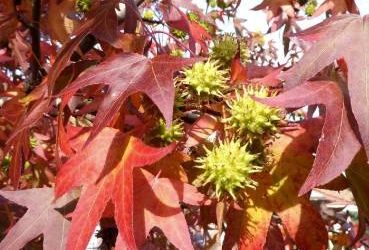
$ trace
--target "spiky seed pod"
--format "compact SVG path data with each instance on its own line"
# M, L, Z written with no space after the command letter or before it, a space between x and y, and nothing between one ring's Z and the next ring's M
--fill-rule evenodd
M180 39L185 39L187 35L187 33L181 30L175 28L174 27L171 31L172 34L176 37Z
M260 138L266 135L271 135L278 132L277 125L281 118L279 109L269 107L254 100L249 96L266 97L270 94L267 89L263 87L252 87L250 86L244 90L242 95L236 91L236 98L226 103L230 109L230 116L222 121L226 123L232 128L241 136L246 136L246 139L252 140L256 138Z
M226 68L230 66L233 58L234 58L238 50L238 42L237 38L232 36L233 35L225 35L220 38L214 41L214 45L212 49L211 55L210 55L213 60L218 60L222 65L222 66ZM250 52L247 45L244 41L240 41L240 54L241 62L245 63L249 62L250 56Z
M166 128L165 120L161 119L160 119L154 130L155 134L155 138L156 138L160 139L163 144L165 145L169 144L174 141L177 141L181 139L183 135L183 125L180 121L175 120L170 128Z
M181 91L176 85L175 90L175 94L174 107L174 111L180 110L180 109L186 105L185 96L184 97L182 92L181 94Z
M213 8L217 7L217 0L209 0L207 1L209 5L209 6Z
M185 69L183 72L184 77L181 82L189 86L191 90L200 96L205 96L209 97L214 96L221 96L223 90L227 88L226 83L228 79L227 77L228 71L224 70L221 70L218 61L209 60L205 62L197 62L190 68ZM186 96L190 95L191 97L191 93L185 93Z
M263 47L265 44L265 36L259 31L255 32L252 32L251 35L253 42L253 44L258 46Z
M305 14L308 16L312 16L314 13L316 9L317 5L317 1L315 0L310 0L307 4L305 8Z
M189 12L188 11L187 16L190 21L198 22L200 21L200 17L195 13L193 12Z
M92 6L91 0L77 0L76 3L76 10L79 12L88 12L91 8L91 4Z
M172 56L179 57L183 57L184 55L184 51L179 49L175 49L171 51L170 54Z
M220 145L215 147L211 150L205 148L207 155L194 161L198 164L196 167L202 169L203 172L197 177L194 183L198 187L207 185L208 184L212 186L215 191L215 195L219 200L225 198L231 197L235 200L243 196L246 188L255 188L258 183L251 178L251 174L262 171L262 167L255 165L255 162L258 156L247 151L247 145L242 146L240 140L232 140L229 142L220 143Z
M188 19L193 22L196 22L198 24L208 32L208 33L213 34L215 32L214 28L215 27L206 21L200 18L200 17L197 13L193 12L188 12L187 15Z
M29 139L29 144L33 150L35 148L38 146L38 141L34 136L30 136Z
M149 20L153 20L155 16L155 14L153 10L149 9L146 9L144 10L142 15L144 19Z
M6 154L2 160L1 167L1 169L5 172L7 172L11 163L12 156L9 155L11 154Z

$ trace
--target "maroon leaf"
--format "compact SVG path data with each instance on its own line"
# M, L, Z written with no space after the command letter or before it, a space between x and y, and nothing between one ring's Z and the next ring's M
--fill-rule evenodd
M12 141L8 142L8 146L5 149L5 153L9 153L12 156L9 168L9 175L13 188L16 189L18 188L22 169L26 158L29 154L29 134L26 130L21 133Z
M281 16L282 12L283 12L290 18L295 18L295 12L293 4L294 1L290 0L263 0L259 5L255 6L252 10L265 10L267 13L267 20L272 22L272 32L273 32L281 27L285 24L286 20L286 19Z
M358 14L359 14L359 11L354 0L325 0L315 11L312 17L316 17L328 11L332 13L332 15L343 14L347 12L347 11L351 13Z
M174 85L172 81L173 73L185 66L194 63L200 59L188 59L173 57L165 55L158 56L151 60L141 55L130 53L128 54L122 53L111 57L96 67L88 70L74 81L70 86L60 94L70 96L79 89L91 85L101 83L109 85L109 90L103 101L97 114L91 134L91 139L113 119L113 115L119 110L121 106L128 96L136 92L141 91L148 95L161 111L167 123L167 126L171 126L174 101Z
M190 35L190 49L195 52L194 44L195 42L199 43L204 51L207 51L207 47L206 40L210 40L211 38L210 34L200 25L193 21L189 20L185 13L184 13L178 8L174 6L168 6L168 10L164 10L163 16L165 20L169 26L185 32Z
M59 53L50 71L48 76L48 80L49 94L53 93L54 85L56 81L60 74L67 65L70 64L70 59L76 48L81 42L89 33L93 32L97 33L99 38L106 38L107 42L112 42L114 39L114 35L118 33L115 31L111 32L118 27L113 25L114 21L111 20L114 19L115 11L115 1L107 1L107 3L103 4L98 10L95 14L94 18L92 18L84 23L75 33L75 37L67 42L63 47Z
M306 105L321 104L325 105L326 109L325 121L323 126L322 133L316 154L316 158L311 171L305 182L299 191L299 195L303 195L309 191L314 187L327 183L331 180L340 175L349 165L360 148L360 144L357 139L348 121L346 109L341 91L335 82L322 81L318 82L308 82L294 88L275 97L259 100L266 104L280 107L299 108Z
M297 64L281 76L286 82L286 86L290 88L299 84L303 83L312 77L336 59L344 58L348 67L348 86L352 109L355 116L367 155L369 155L369 109L367 108L369 105L369 86L369 62L368 60L369 42L368 38L369 34L369 16L362 17L355 15L343 15L331 18L327 21L310 29L305 35L312 37L314 33L318 34L318 40ZM356 46L351 46L354 40Z

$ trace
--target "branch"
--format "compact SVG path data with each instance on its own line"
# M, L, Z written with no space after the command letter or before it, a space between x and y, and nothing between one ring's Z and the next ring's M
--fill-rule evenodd
M41 82L42 78L40 60L41 56L40 41L40 27L41 5L41 0L33 0L32 3L32 24L30 28L32 43L32 56L30 64L31 76L31 77L30 81L26 87L26 92L28 93L31 91Z

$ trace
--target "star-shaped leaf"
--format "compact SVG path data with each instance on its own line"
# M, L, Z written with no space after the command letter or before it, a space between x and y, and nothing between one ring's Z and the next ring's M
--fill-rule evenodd
M71 196L64 196L54 203L54 189L50 188L36 188L32 189L22 190L16 191L0 191L0 195L7 199L16 203L19 205L27 207L28 209L26 213L10 230L5 237L0 243L0 249L7 250L21 249L30 241L43 234L43 249L48 250L65 250L67 234L70 226L70 222L64 218L62 214L55 209L61 208L74 198Z
M299 194L301 195L306 193L316 186L325 184L337 177L348 167L354 157L361 147L351 127L347 117L347 113L343 97L339 88L336 82L322 81L320 82L308 82L294 88L275 97L259 100L262 102L269 105L292 108L299 108L307 105L322 104L326 106L325 120L316 154L316 158L311 171L304 184L301 188Z
M340 15L342 16L333 17L326 21L311 28L305 32L303 37L314 37L314 33L318 34L316 43L305 53L302 59L289 70L281 76L286 82L286 87L290 88L303 83L314 76L325 67L333 62L337 59L344 58L348 68L348 89L352 110L356 119L360 133L367 155L369 155L369 86L369 40L367 39L369 35L369 16L362 17L355 15ZM354 40L356 46L351 46Z
M119 109L128 96L136 92L140 91L146 94L158 107L162 113L166 121L168 126L171 126L174 101L174 94L173 73L185 66L198 61L198 59L186 59L165 55L161 55L151 59L141 55L132 53L122 53L111 57L94 68L87 70L80 76L66 89L60 94L67 96L74 94L77 90L90 85L102 83L109 85L109 90L101 104L95 120L93 129L91 132L91 139L113 119L114 115Z
M188 227L183 213L180 207L180 202L184 202L193 205L198 205L205 198L201 194L197 192L195 187L177 180L165 178L156 178L147 171L138 169L135 175L134 187L134 220L135 238L139 246L143 244L151 229L156 226L162 230L170 242L179 249L193 249Z
M242 221L239 244L239 249L262 249L266 242L267 234L272 214L275 213L279 216L289 235L295 242L299 249L327 249L328 234L325 228L324 222L309 200L309 195L298 197L298 191L309 171L313 162L313 157L311 153L318 139L317 126L321 122L318 120L314 120L293 131L287 132L274 141L270 149L274 159L273 163L264 170L270 173L259 177L259 186L254 190L248 191L249 197L245 204L245 208Z
M175 145L173 144L164 148L154 148L146 145L140 140L128 134L123 134L118 130L111 128L105 128L84 148L79 151L64 164L58 174L56 180L55 195L58 197L67 192L73 187L78 186L82 186L82 192L76 208L72 217L72 223L68 239L67 249L84 250L91 236L109 201L112 201L115 207L115 211L114 215L117 226L124 244L130 249L136 249L133 233L133 185L132 172L134 167L140 167L154 163L172 151Z

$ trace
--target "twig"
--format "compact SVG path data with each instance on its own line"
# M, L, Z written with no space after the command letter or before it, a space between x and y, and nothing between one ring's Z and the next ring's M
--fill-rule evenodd
M171 34L170 33L163 31L159 31L160 30L156 31L152 31L151 34L151 35L157 33L165 34L166 35L170 37L180 46L184 49L190 52L191 56L195 57L196 56L194 52L183 44L181 41Z
M142 18L142 21L147 23L154 24L163 24L163 21L161 20L151 20L146 18Z

